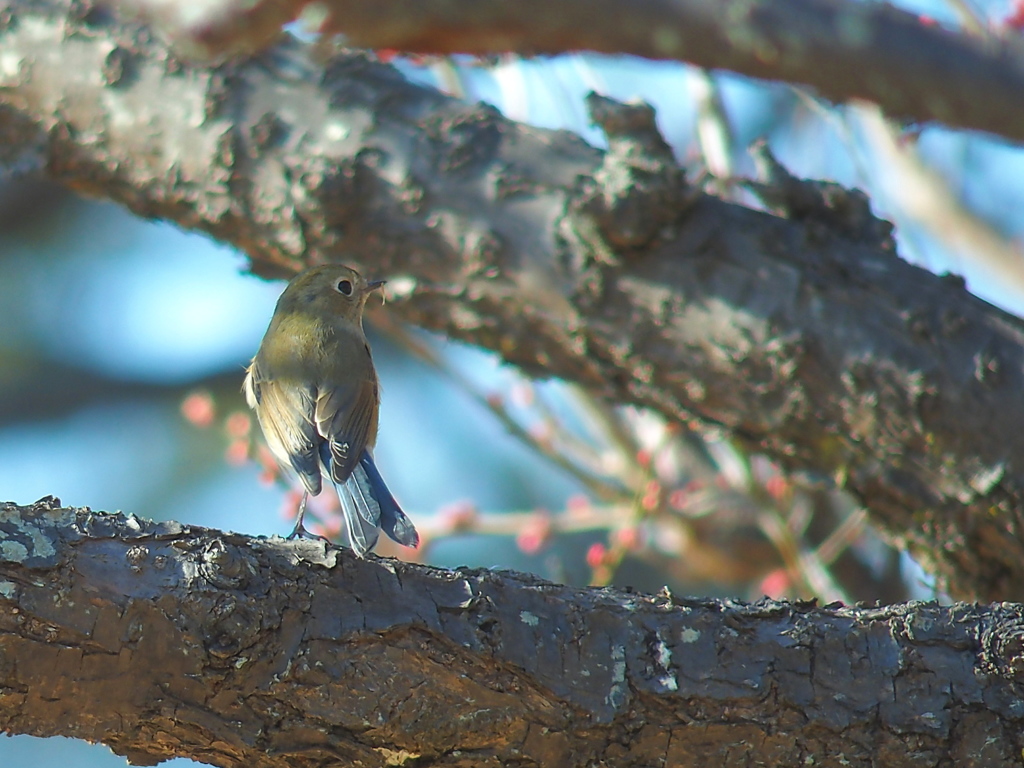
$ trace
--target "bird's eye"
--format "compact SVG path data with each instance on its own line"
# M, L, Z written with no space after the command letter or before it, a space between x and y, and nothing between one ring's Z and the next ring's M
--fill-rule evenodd
M346 296L351 296L353 288L351 281L344 279L338 282L336 286L336 290L340 293Z

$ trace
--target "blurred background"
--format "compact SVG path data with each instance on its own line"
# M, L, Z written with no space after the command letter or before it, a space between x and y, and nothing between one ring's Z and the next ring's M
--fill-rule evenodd
M385 308L370 312L367 325L384 390L377 464L425 538L419 552L382 542L378 552L441 565L516 568L569 584L627 584L639 589L755 599L763 595L848 601L941 597L911 559L882 543L868 528L863 510L816 478L784 476L766 459L741 453L722 435L697 434L632 408L613 408L566 383L528 381L490 355L398 324ZM245 366L261 339L283 285L248 276L245 255L170 225L143 221L114 206L86 200L37 179L16 179L0 186L0 500L26 504L50 493L71 504L265 536L290 532L297 497L266 460L239 391ZM1024 260L1021 248L1024 202L1024 152L995 139L932 127L892 126L868 106L833 107L789 86L763 84L680 65L578 55L539 60L394 59L405 75L467 99L491 102L512 119L577 132L599 147L604 138L587 123L582 98L591 89L621 100L640 98L656 105L660 127L690 175L738 202L759 205L736 180L757 175L746 148L761 137L793 174L865 189L878 215L895 222L900 255L931 270L963 275L973 293L1018 315L1024 310ZM899 5L977 34L1016 34L1024 9L1010 0L923 0ZM124 766L107 748L65 739L0 739L0 766ZM326 493L310 507L320 532L338 533L338 512Z

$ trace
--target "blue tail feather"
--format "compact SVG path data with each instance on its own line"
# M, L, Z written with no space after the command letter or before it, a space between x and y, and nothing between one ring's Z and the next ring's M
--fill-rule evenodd
M375 464L372 457L368 451L364 451L359 462L359 466L364 469L373 495L380 508L379 526L393 540L408 547L417 547L419 543L419 535L411 521L401 508L386 485Z
M413 524L392 495L368 451L364 451L352 473L342 484L335 484L341 504L351 547L361 556L373 548L376 542L378 528L382 530L393 540L405 546L416 547L419 543L419 536ZM321 458L329 476L330 454L326 441L320 448Z

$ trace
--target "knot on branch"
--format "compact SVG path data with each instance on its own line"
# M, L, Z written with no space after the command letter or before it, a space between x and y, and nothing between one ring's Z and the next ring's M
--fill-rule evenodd
M1016 686L1020 686L1024 681L1024 619L1018 615L1002 617L985 628L980 637L981 650L980 657L982 667L993 673L999 674L1013 681Z
M585 178L576 210L592 220L611 249L637 249L649 244L679 217L688 204L684 173L677 163L670 148L657 129L654 108L643 102L623 104L591 92L585 101L592 121L604 131L609 143L609 148L600 167L592 177Z
M228 547L222 539L216 537L204 545L199 562L199 572L208 583L220 589L245 589L255 572L248 559L241 557L238 548Z
M850 241L867 244L891 251L895 250L892 222L876 217L871 211L869 197L859 189L849 189L833 182L800 179L792 175L774 156L764 140L758 140L750 150L762 182L750 181L747 186L778 214L807 223L818 222Z

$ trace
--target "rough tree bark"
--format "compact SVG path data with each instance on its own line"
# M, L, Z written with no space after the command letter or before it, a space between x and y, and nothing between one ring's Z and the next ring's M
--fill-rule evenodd
M762 602L754 605L561 586L520 574L466 569L447 571L328 549L320 542L267 539L61 507L53 498L31 507L0 506L0 731L100 740L138 765L184 755L219 766L307 768L332 765L543 766L769 765L902 766L937 765L1018 766L1024 730L1024 619L1020 606L910 605L877 609Z
M183 64L147 33L82 4L24 2L9 6L0 39L8 64L0 74L0 126L11 139L6 154L82 191L120 202L144 216L163 217L235 244L251 256L256 272L284 274L316 260L347 260L369 273L388 275L396 292L390 308L406 319L495 351L531 373L576 380L603 396L657 409L672 419L725 426L747 445L796 469L835 479L859 498L895 541L909 545L953 594L996 600L1024 596L1024 542L1020 518L1024 484L1024 345L1024 323L967 294L961 283L909 266L895 255L887 226L872 217L862 196L834 187L779 180L760 191L785 217L769 215L715 199L687 185L645 107L616 105L593 96L590 111L609 136L610 151L599 152L572 135L517 125L483 105L467 105L409 82L360 53L342 52L322 59L291 38L255 60L215 68Z

